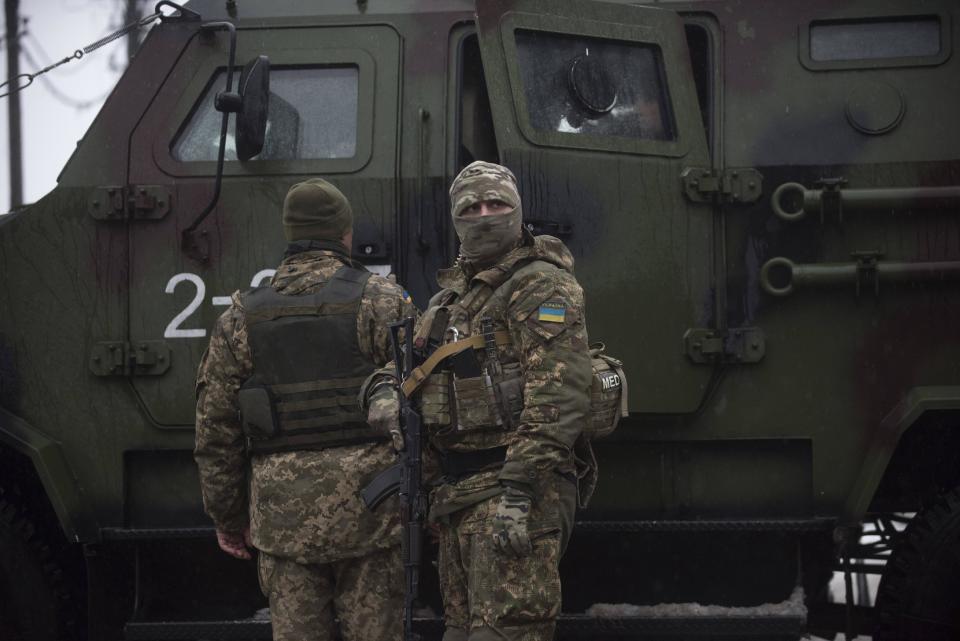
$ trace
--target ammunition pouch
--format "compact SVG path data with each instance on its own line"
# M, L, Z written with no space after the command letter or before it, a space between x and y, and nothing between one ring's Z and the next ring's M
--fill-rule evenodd
M484 336L478 335L439 347L401 385L402 392L408 397L419 390L423 425L435 428L440 432L511 429L523 408L522 389L523 385L519 365L505 367L502 375L495 380L477 368L478 375L457 376L457 367L452 365L453 358L472 362L468 351L484 348ZM497 345L509 344L509 335L505 332L496 332L494 338ZM461 371L473 369L464 366Z
M439 428L449 426L453 420L450 406L452 374L448 371L434 371L432 375L421 385L420 408L423 424L430 427Z
M454 356L468 349L480 349L484 347L484 338L481 334L440 346L419 366L412 370L410 377L402 382L400 388L402 393L409 398L415 391L421 387L438 366L449 357ZM505 345L510 344L509 334L505 331L499 331L494 334L497 345Z
M591 362L593 373L590 402L590 417L583 434L590 439L597 439L608 435L615 430L621 418L628 415L628 402L627 381L621 361L604 354L605 346L601 343L594 343L590 348Z
M260 454L299 450L322 449L362 443L387 441L389 436L367 425L364 414L357 410L356 397L362 378L343 378L304 384L265 386L255 384L241 389L238 395L242 427L248 452Z
M470 432L478 430L489 430L504 426L504 420L500 415L493 396L492 382L488 376L482 376L467 378L459 378L454 375L452 379L453 397L456 402L452 405L454 429L458 432Z
M249 440L260 440L275 437L279 432L279 427L276 417L275 407L270 395L269 390L263 387L253 387L239 390L238 397L243 435Z
M457 377L451 370L435 370L420 387L420 407L424 425L437 429L440 433L469 432L480 430L509 430L515 426L523 409L523 382L518 366L506 367L501 380L497 381L486 375L466 378Z

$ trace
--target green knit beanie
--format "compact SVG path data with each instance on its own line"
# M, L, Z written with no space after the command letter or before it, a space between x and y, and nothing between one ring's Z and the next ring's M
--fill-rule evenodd
M351 230L353 223L353 214L349 203L343 193L327 181L316 177L293 185L284 199L282 221L286 238L290 242L301 240L330 240L339 241Z

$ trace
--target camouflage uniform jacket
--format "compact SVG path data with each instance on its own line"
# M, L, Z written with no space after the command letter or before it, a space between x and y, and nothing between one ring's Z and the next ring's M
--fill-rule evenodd
M321 563L358 556L399 543L398 507L394 498L375 513L366 511L357 493L374 475L393 463L395 456L389 443L371 443L318 450L246 456L239 418L237 392L254 371L239 291L232 296L232 306L218 319L198 372L195 458L198 465L205 509L219 529L236 533L250 525L254 546L275 556L293 559L302 563ZM374 274L365 286L357 320L358 343L362 354L378 367L390 360L389 324L415 312L400 286ZM271 283L278 292L293 295L314 292L350 259L329 250L298 252L284 259Z
M523 409L512 430L492 429L464 432L453 429L431 430L430 445L442 456L445 451L472 451L507 446L504 466L482 472L455 483L440 484L431 495L431 512L433 519L474 504L502 491L500 481L511 481L531 486L536 494L546 474L578 472L574 448L585 425L589 410L592 375L585 318L583 291L572 274L573 258L561 241L549 236L534 237L524 232L524 242L492 267L476 273L463 261L437 275L443 290L433 297L418 326L418 336L427 333L439 306L448 300L465 301L479 286L493 289L485 303L472 316L456 304L450 305L450 326L457 328L460 338L482 333L481 318L490 317L495 330L508 330L511 344L498 348L500 363L518 363L523 380ZM555 312L550 319L540 312L542 307ZM454 340L448 331L446 341Z

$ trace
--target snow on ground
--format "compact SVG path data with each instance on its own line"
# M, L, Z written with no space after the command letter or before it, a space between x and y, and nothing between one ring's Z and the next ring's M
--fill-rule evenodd
M601 618L635 617L656 618L660 617L713 616L717 617L734 616L806 616L806 607L804 603L804 594L802 588L796 587L788 600L777 603L770 603L746 607L733 607L714 605L704 605L697 603L666 603L654 605L646 605L597 603L587 608L585 615Z

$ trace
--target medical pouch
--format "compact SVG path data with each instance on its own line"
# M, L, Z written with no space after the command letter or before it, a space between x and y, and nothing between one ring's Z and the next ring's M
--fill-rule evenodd
M601 343L596 343L590 346L591 363L593 376L591 390L590 415L587 427L584 431L586 436L591 439L601 438L610 434L615 430L621 418L628 415L628 401L627 382L622 362L603 353L606 347Z

